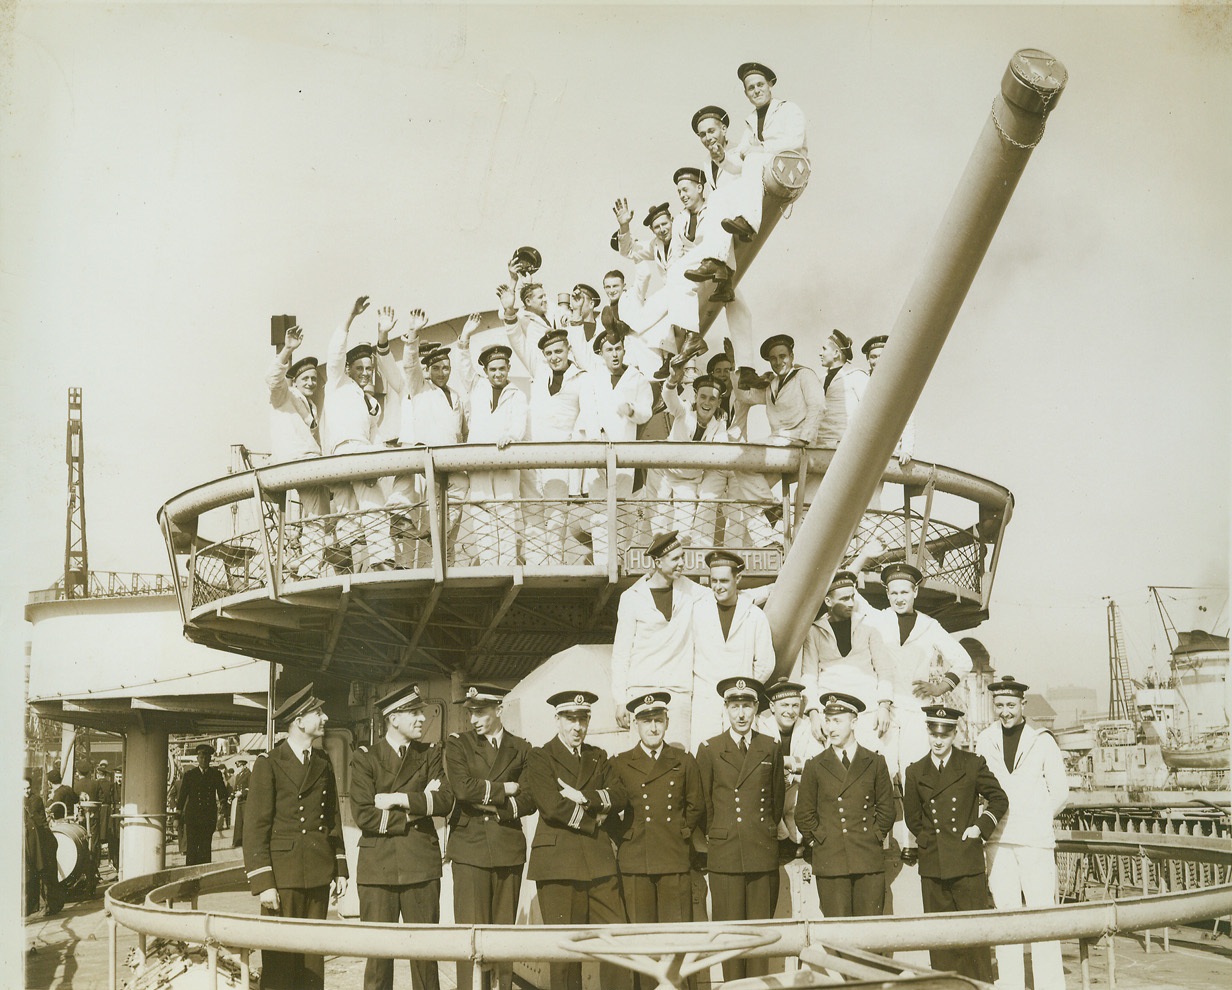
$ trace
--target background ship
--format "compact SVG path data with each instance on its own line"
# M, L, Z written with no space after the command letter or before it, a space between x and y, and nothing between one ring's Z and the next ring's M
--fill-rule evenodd
M1169 644L1167 672L1150 671L1140 678L1131 677L1120 610L1116 602L1108 599L1107 613L1109 652L1109 706L1106 718L1082 719L1078 724L1055 731L1071 774L1072 805L1075 810L1103 810L1113 819L1123 812L1152 812L1168 817L1215 817L1227 825L1230 756L1227 694L1228 688L1229 636L1199 629L1177 630L1166 605L1167 592L1191 589L1150 588Z

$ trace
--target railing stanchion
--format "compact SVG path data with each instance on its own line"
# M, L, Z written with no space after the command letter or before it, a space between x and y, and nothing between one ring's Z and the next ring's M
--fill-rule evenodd
M1089 956L1090 948L1090 944L1089 940L1085 938L1080 938L1079 943L1080 970L1081 978L1082 990L1091 990L1090 967L1090 961Z
M118 924L111 912L106 911L109 939L108 972L109 990L118 990L118 941L117 934Z
M239 985L244 990L248 990L250 983L250 961L251 949L244 947L239 949L239 958L240 974Z

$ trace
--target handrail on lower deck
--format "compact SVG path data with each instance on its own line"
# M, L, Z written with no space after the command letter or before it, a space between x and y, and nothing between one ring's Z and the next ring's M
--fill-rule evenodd
M106 893L106 907L117 923L142 934L209 945L349 956L444 960L482 959L486 964L527 960L578 961L580 955L568 946L572 936L620 926L501 926L425 925L270 918L254 915L174 909L160 902L171 899L196 901L199 896L245 889L244 867L208 865L169 870L116 883ZM1076 938L1084 942L1118 932L1139 931L1232 915L1232 882L1203 889L1013 911L980 911L900 917L732 922L697 922L680 925L635 926L650 931L713 932L751 926L780 936L775 942L748 950L748 956L795 956L811 945L848 946L876 952L1001 944ZM1213 864L1224 872L1232 865L1232 852L1223 841L1180 836L1148 837L1069 832L1058 839L1057 852ZM413 937L431 932L431 940Z

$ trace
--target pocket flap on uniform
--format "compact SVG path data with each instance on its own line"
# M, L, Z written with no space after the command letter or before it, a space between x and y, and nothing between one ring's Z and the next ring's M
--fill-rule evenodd
M533 843L533 847L551 846L556 844L557 835L539 830L536 833Z
M711 829L706 835L710 839L724 839L728 838L728 830L724 828Z
M287 852L293 849L295 845L296 840L292 838L271 838L269 847L271 851Z

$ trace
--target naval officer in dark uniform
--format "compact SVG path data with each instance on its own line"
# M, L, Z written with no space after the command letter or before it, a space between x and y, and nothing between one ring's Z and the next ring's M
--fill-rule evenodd
M903 801L906 825L917 839L924 911L929 913L988 909L991 905L985 870L984 844L1008 809L1009 799L983 757L953 746L962 710L940 705L922 706L929 736L930 753L906 768ZM933 969L955 972L990 984L993 980L992 955L988 945L929 951Z
M386 733L369 746L360 745L352 758L350 798L355 824L361 828L357 877L361 921L425 924L440 923L441 849L432 817L449 815L454 801L444 773L442 750L434 744L422 742L426 723L425 703L415 683L398 687L376 701L376 708L386 721ZM393 959L370 958L365 967L364 990L393 990ZM439 980L437 961L412 960L410 964L414 990L438 990Z
M529 753L523 781L540 814L531 849L527 877L536 882L542 922L547 925L622 924L626 919L619 886L617 865L609 835L601 826L613 810L625 806L627 795L604 750L584 744L597 694L582 690L567 690L553 695L546 700L555 710L557 736ZM582 990L581 964L551 963L550 982L551 990ZM629 971L606 964L600 965L600 985L606 990L631 986Z
M700 744L697 759L706 806L707 863L714 921L773 918L779 890L778 826L784 809L785 780L782 753L776 740L752 729L759 709L765 705L763 683L751 677L728 677L719 682L716 689L724 701L729 730ZM766 974L766 959L736 959L722 963L725 981Z
M228 789L219 768L210 764L215 750L206 742L195 747L198 764L184 773L177 800L177 808L181 825L186 831L186 866L212 862L212 840L217 823L219 808L227 805Z
M274 713L275 725L287 726L287 738L254 761L246 812L243 847L245 867L251 891L260 898L262 916L325 919L332 888L335 900L345 893L348 874L335 775L329 759L312 745L324 736L327 717L311 683L287 699ZM262 950L262 990L313 990L323 987L324 956Z
M671 692L657 691L633 699L626 705L639 737L638 745L613 757L611 763L629 798L619 819L611 819L619 845L617 856L626 908L630 923L688 922L693 920L690 874L691 835L703 816L704 802L697 765L692 755L665 743Z
M451 734L445 744L445 771L456 800L446 852L452 865L454 915L456 924L514 924L527 846L521 820L537 810L521 781L532 746L527 741L509 732L502 723L503 703L509 689L487 684L468 684L461 704L467 709L473 731ZM469 989L473 984L473 962L457 963L457 987ZM506 990L512 986L512 966L504 965L497 969L499 987ZM484 987L493 985L489 974L485 973Z
M885 885L883 843L895 820L894 793L885 758L857 744L854 725L865 703L853 695L830 693L821 698L828 748L807 762L801 775L795 819L802 836L812 843L812 864L821 909L825 917L880 916L884 911Z

